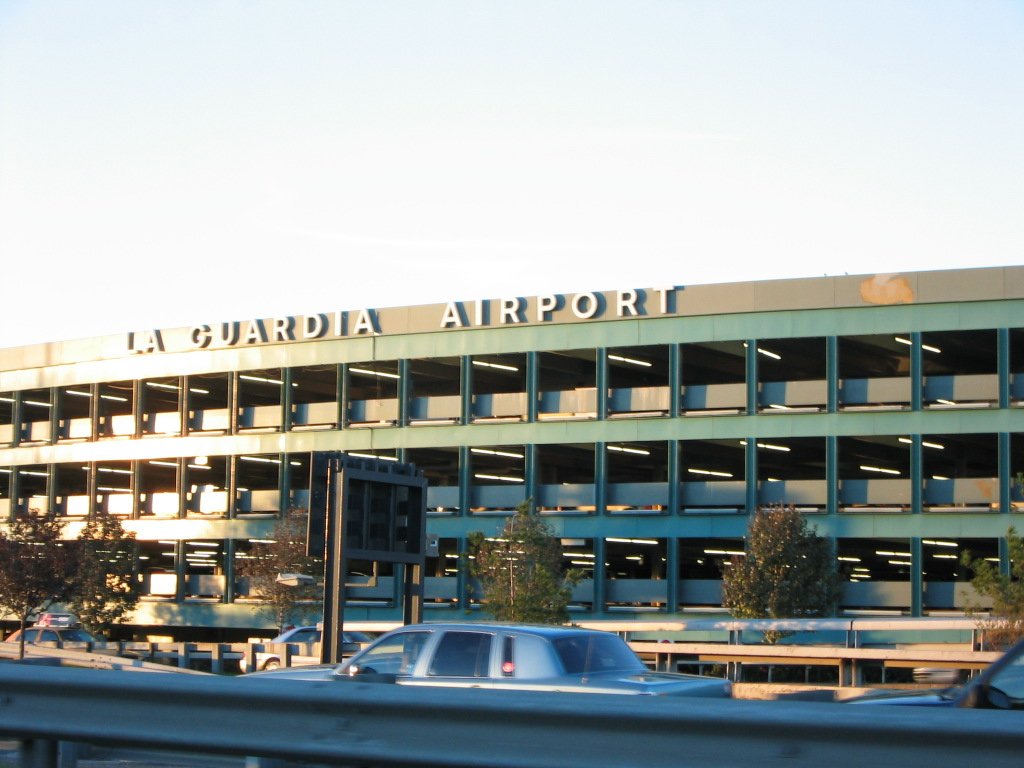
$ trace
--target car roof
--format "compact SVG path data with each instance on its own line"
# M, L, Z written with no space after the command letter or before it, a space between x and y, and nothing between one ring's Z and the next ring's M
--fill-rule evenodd
M458 630L465 631L512 631L524 634L530 634L549 637L571 634L609 634L609 633L580 627L568 626L494 622L428 622L424 623L406 625L395 630L410 630L417 629L421 630L440 631Z

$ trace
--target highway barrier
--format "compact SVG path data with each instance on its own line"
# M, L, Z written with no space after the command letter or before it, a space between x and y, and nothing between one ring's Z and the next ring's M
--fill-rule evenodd
M313 682L205 675L151 675L102 670L36 667L3 662L0 666L0 738L20 739L23 768L57 768L59 742L212 755L228 755L344 766L471 766L502 768L563 768L567 765L619 768L793 766L932 768L937 765L1019 766L1024 749L1022 712L777 701L772 702L415 687L353 680Z

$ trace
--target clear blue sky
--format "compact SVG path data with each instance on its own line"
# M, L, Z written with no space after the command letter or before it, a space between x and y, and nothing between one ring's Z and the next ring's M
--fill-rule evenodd
M754 0L437 2L142 0L0 1L0 252L3 268L0 347L139 329L278 315L556 292L1024 263L1024 2Z

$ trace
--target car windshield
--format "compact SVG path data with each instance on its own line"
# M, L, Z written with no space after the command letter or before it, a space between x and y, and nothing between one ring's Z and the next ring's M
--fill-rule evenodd
M94 638L86 631L79 629L68 629L61 632L61 637L64 642L94 642Z
M581 634L555 638L553 644L567 674L582 674L598 672L617 671L641 672L646 670L645 665L620 637L612 635L588 634Z

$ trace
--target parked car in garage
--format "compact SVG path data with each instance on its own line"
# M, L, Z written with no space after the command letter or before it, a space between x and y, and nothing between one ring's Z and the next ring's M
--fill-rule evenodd
M581 692L611 694L730 697L732 683L721 678L650 671L623 639L612 633L571 627L476 623L430 623L405 626L387 633L347 661L337 665L318 665L256 674L248 677L305 680L366 680L411 685Z
M920 691L896 690L881 690L847 700L847 703L863 705L900 705L1008 709L1024 709L1024 639L1009 649L1006 653L965 684L946 688Z
M271 639L268 643L286 643L307 645L321 642L322 626L294 626ZM255 661L254 670L249 670L249 660L244 656L239 663L241 672L275 670L282 666L282 654L274 651L259 651L254 654ZM342 635L342 649L344 653L353 654L371 642L373 638L366 633L357 631L344 631ZM315 664L320 661L319 656L305 655L292 656L292 664L306 665Z

